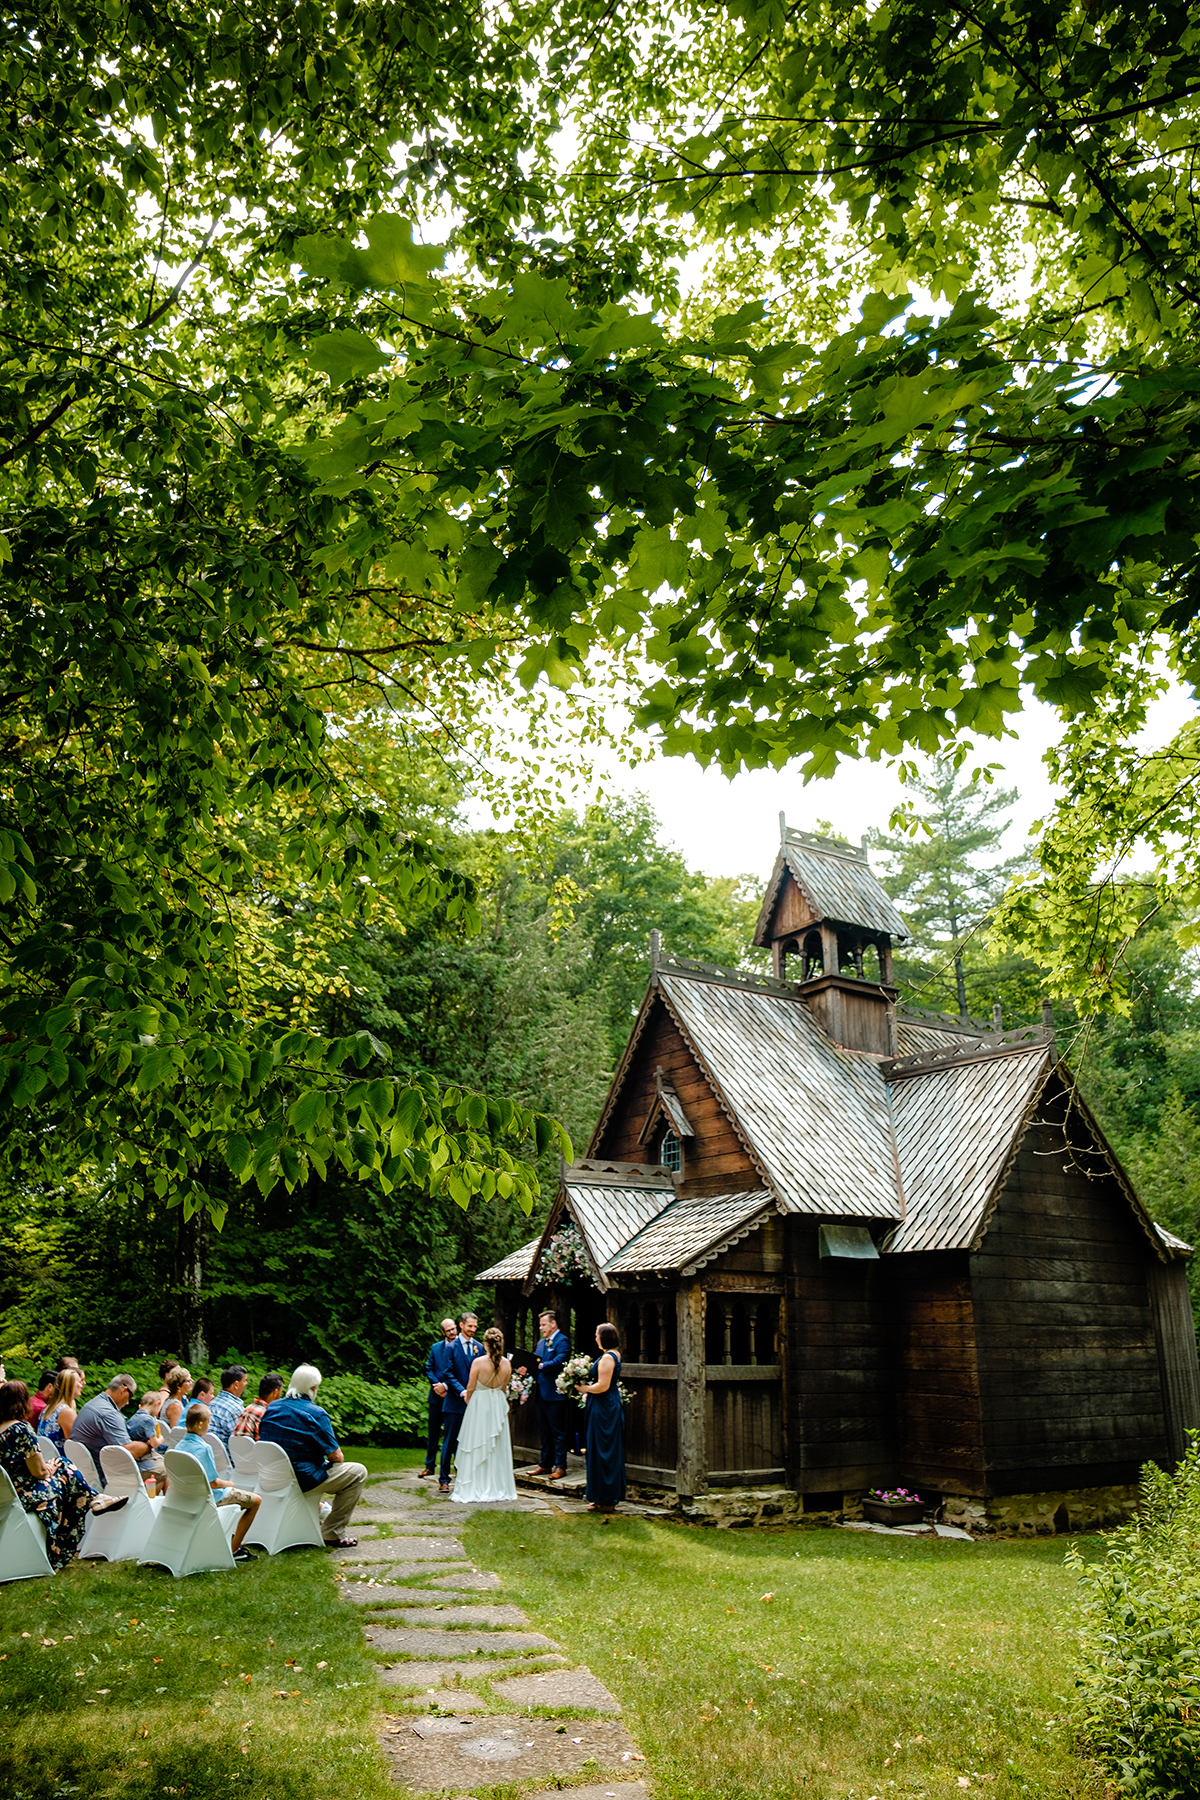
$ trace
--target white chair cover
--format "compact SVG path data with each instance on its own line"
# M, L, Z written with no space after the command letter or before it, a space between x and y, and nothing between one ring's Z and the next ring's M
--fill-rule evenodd
M48 1465L53 1466L61 1460L61 1455L59 1450L52 1440L39 1432L37 1436L37 1447Z
M245 1540L274 1554L287 1548L322 1544L319 1510L320 1489L303 1493L298 1485L292 1465L281 1445L260 1440L257 1445L257 1490L262 1497L262 1504Z
M205 1570L231 1569L236 1566L228 1543L241 1513L236 1506L216 1507L205 1473L196 1458L186 1452L169 1448L163 1456L169 1485L139 1563L164 1565L176 1578Z
M89 1520L79 1551L80 1559L136 1560L143 1550L163 1501L148 1497L135 1459L125 1447L104 1446L99 1453L107 1497L125 1497L127 1504L118 1511L93 1515Z
M79 1469L94 1489L99 1492L103 1485L101 1475L90 1452L82 1445L68 1438L65 1444L66 1455Z
M213 1452L218 1475L228 1475L233 1465L224 1444L219 1437L210 1431L204 1434L204 1440Z
M256 1485L258 1472L258 1443L247 1434L239 1434L235 1433L230 1438L230 1450L234 1474L241 1486L248 1482L252 1487Z
M164 1428L164 1435L167 1447L174 1447L186 1434L186 1427L182 1425Z
M7 1472L0 1468L0 1583L44 1577L55 1574L47 1556L45 1532L37 1518L24 1510Z

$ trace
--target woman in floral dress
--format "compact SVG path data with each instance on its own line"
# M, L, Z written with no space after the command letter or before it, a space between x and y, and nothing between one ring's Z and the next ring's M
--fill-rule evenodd
M29 1421L29 1392L25 1383L11 1379L0 1384L0 1465L10 1478L23 1508L37 1517L45 1530L48 1559L56 1571L76 1556L96 1494L81 1472L65 1459L49 1468L39 1449L37 1437Z

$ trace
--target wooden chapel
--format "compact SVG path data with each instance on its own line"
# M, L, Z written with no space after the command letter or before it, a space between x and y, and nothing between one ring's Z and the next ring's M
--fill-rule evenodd
M1153 1223L1057 1056L1051 1022L1012 1031L899 1007L891 951L907 930L860 849L785 827L753 941L773 954L770 978L668 958L653 939L649 987L586 1156L566 1169L544 1233L479 1277L495 1284L497 1317L511 1345L533 1347L538 1309L553 1297L575 1348L589 1349L596 1323L607 1316L621 1331L624 1379L636 1394L626 1418L629 1477L644 1486L674 1491L685 1505L720 1489L787 1487L807 1512L838 1511L869 1488L903 1484L935 1498L957 1497L1002 1520L1007 1496L1049 1495L1061 1529L1113 1517L1129 1504L1141 1464L1174 1462L1200 1421L1200 1373L1185 1266L1190 1248ZM577 1230L587 1273L566 1284L543 1276L545 1246L569 1224Z

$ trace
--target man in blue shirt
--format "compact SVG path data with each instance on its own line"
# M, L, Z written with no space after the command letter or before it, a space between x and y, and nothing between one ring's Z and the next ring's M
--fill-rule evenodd
M248 1372L245 1366L236 1364L228 1367L221 1374L221 1393L213 1399L210 1406L211 1420L210 1429L220 1440L228 1451L230 1437L239 1416L243 1410L242 1396L247 1384Z
M193 1403L189 1408L185 1435L174 1448L189 1454L199 1462L208 1479L210 1490L217 1505L238 1505L242 1510L231 1541L231 1551L237 1561L252 1560L251 1553L243 1548L243 1540L261 1505L261 1495L236 1487L229 1478L218 1477L213 1453L204 1436L210 1425L210 1409L201 1403Z
M441 1459L439 1492L450 1492L450 1469L466 1410L465 1391L470 1375L470 1366L475 1357L483 1353L483 1346L476 1341L477 1319L473 1313L466 1313L459 1319L459 1334L451 1346L446 1385L447 1391L442 1402L443 1421L446 1427Z
M273 1402L264 1413L259 1429L259 1442L279 1443L290 1459L301 1491L309 1492L318 1487L331 1501L331 1511L322 1523L322 1535L328 1548L355 1547L357 1539L344 1535L369 1473L364 1465L346 1462L338 1444L328 1413L315 1402L322 1376L313 1365L300 1365L293 1371L285 1397Z
M562 1478L566 1471L569 1400L557 1391L557 1379L570 1355L569 1339L559 1330L556 1312L551 1309L541 1313L539 1320L541 1336L535 1350L538 1359L537 1408L541 1442L539 1464L529 1473L549 1475L553 1479Z
M457 1336L457 1327L452 1317L441 1321L442 1337L431 1345L425 1369L430 1390L428 1398L428 1430L425 1466L417 1478L424 1479L433 1474L436 1466L439 1441L443 1426L443 1402L448 1390L447 1379L451 1362L451 1350Z

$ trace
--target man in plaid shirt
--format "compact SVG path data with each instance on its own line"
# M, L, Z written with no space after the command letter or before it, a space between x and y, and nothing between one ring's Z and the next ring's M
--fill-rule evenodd
M257 1441L262 1418L268 1406L283 1393L283 1378L278 1372L269 1372L260 1381L257 1399L246 1405L233 1427L233 1435L246 1435Z

